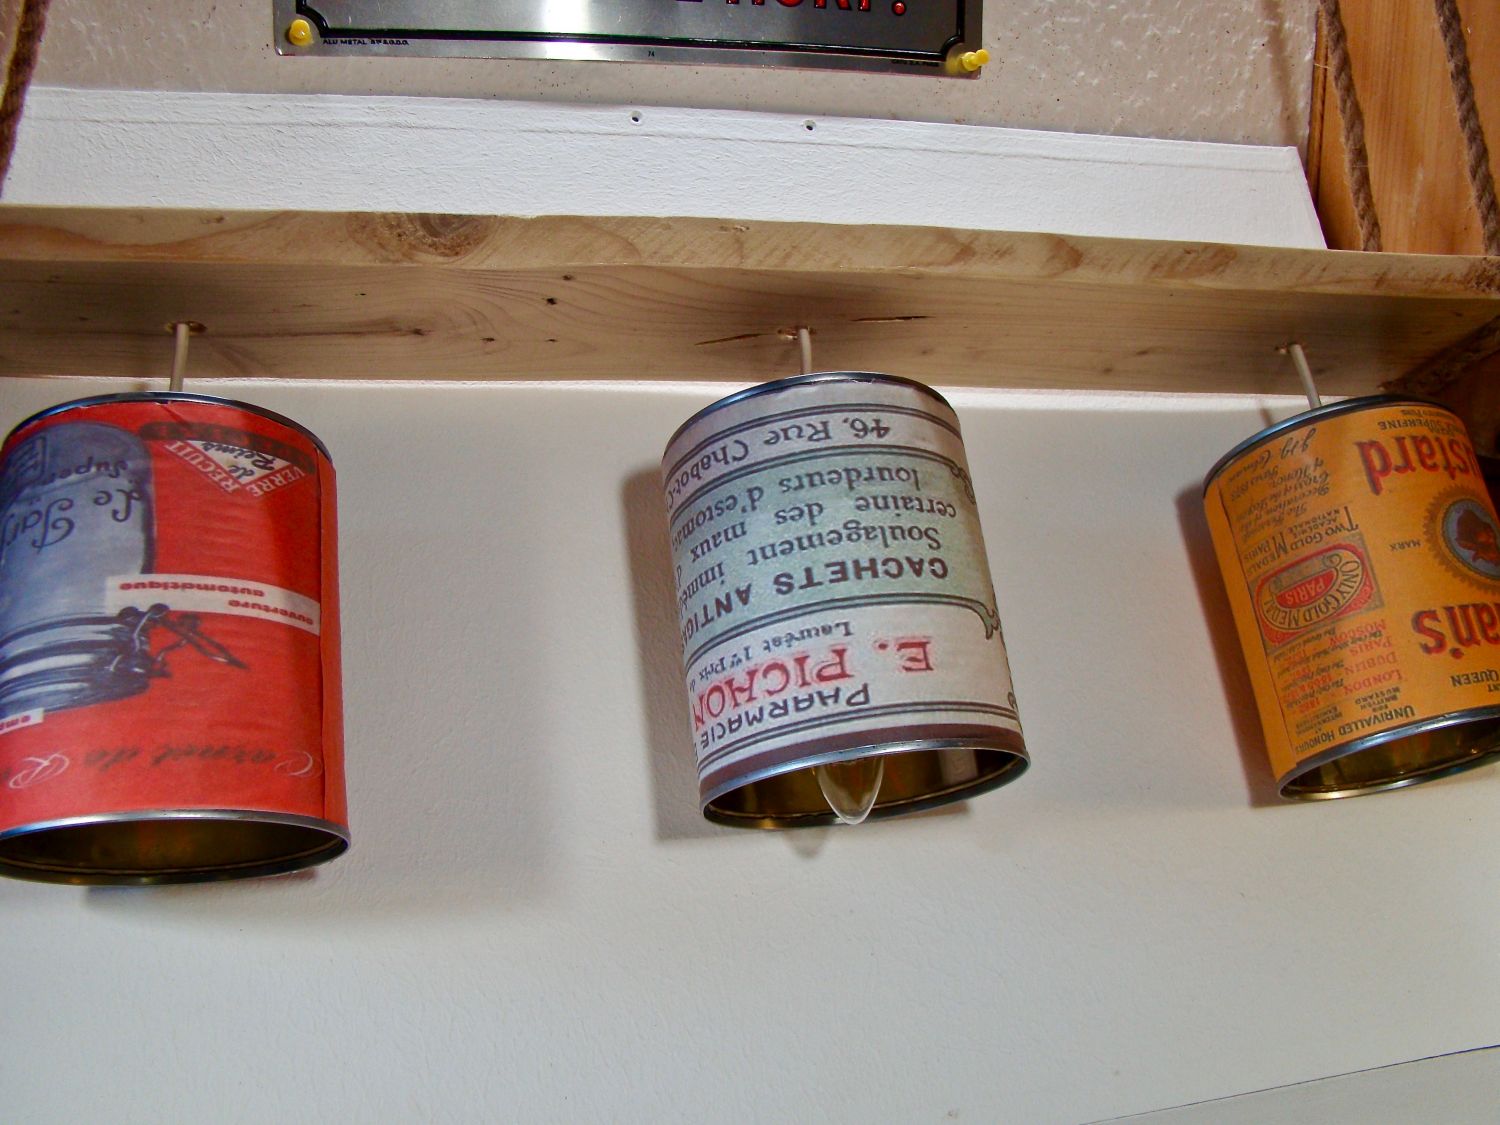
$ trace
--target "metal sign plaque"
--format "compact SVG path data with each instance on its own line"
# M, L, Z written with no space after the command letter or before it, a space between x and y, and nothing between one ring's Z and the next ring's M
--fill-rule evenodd
M642 61L846 68L973 78L988 57L980 48L982 0L488 0L273 0L276 48L283 55L387 55Z

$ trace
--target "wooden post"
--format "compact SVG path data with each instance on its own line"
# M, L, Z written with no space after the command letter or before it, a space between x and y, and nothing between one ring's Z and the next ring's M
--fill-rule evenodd
M1352 64L1363 113L1372 187L1382 229L1383 247L1387 252L1480 254L1483 247L1442 40L1433 6L1422 0L1367 0L1342 5ZM1331 81L1326 81L1326 51L1320 35L1315 68L1308 152L1309 182L1330 248L1359 249L1360 241L1350 196L1336 99ZM1491 0L1460 0L1477 108L1489 138L1500 137L1500 5Z

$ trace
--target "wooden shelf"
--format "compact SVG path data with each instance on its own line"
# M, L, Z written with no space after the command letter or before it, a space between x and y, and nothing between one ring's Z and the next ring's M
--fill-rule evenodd
M192 375L402 379L762 379L789 372L795 351L783 330L812 324L819 368L873 368L951 385L1252 392L1293 391L1296 383L1276 347L1293 338L1306 343L1322 386L1330 394L1362 393L1437 365L1428 392L1454 377L1443 356L1468 341L1466 362L1499 348L1500 259L1389 255L923 228L630 218L532 218L400 214L264 213L0 207L0 375L155 376L165 369L167 323L184 318L207 325L192 352Z

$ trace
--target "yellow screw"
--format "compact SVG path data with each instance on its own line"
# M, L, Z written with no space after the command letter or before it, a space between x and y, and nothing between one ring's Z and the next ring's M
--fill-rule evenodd
M287 39L295 46L302 47L311 44L314 38L314 31L310 22L304 18L299 17L290 22L286 32Z
M959 56L959 65L966 72L975 72L990 61L990 54L986 48L981 50L966 52Z

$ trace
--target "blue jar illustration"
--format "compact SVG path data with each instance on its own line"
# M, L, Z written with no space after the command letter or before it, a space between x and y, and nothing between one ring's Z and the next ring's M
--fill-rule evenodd
M0 475L0 719L37 709L56 710L123 698L146 690L154 666L148 637L154 623L152 610L131 609L117 614L105 613L106 585L111 578L148 572L153 562L152 466L144 443L135 434L115 426L81 422L54 426L33 434L11 452Z

